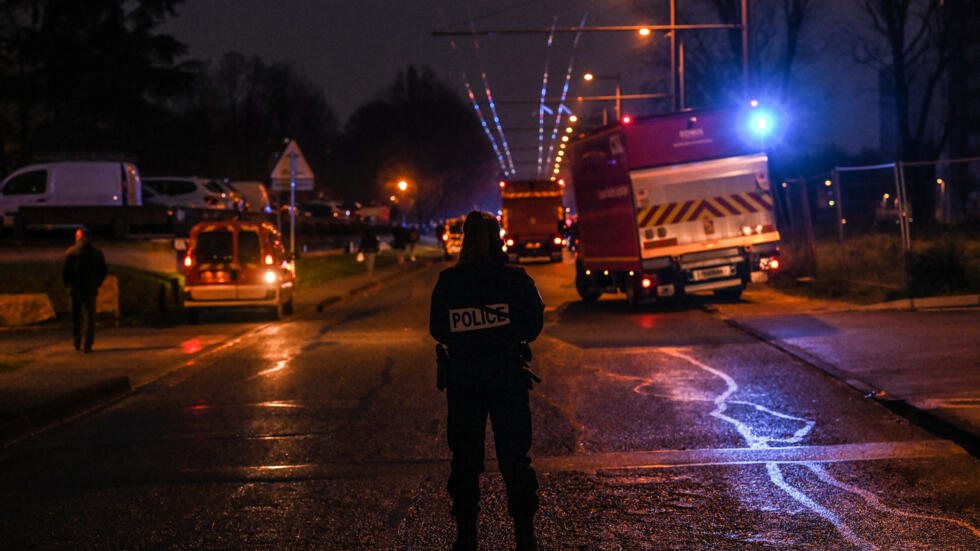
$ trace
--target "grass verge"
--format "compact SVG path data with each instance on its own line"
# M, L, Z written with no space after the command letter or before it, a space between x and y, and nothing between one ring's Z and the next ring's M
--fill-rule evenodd
M848 236L843 247L833 237L816 241L816 273L807 269L807 254L803 248L785 242L782 251L785 269L772 283L784 291L818 298L835 299L865 304L905 298L980 293L980 234L975 229L954 227L930 231L913 232L912 245L907 257L897 233L876 232Z

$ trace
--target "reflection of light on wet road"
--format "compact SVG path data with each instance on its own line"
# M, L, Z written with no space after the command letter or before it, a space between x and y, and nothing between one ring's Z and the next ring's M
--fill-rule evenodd
M722 371L704 364L678 349L665 348L660 350L670 356L681 359L725 381L726 390L712 400L716 407L710 415L733 425L751 449L771 449L770 443L797 443L814 427L815 421L779 412L754 403L729 399L739 388L734 379ZM791 485L785 480L779 462L766 462L766 469L771 481L798 502L831 523L846 540L861 549L878 550L877 546L857 535L849 525L830 509L818 503L804 491ZM821 464L809 462L796 463L782 463L803 465L810 469L824 483L858 495L874 508L883 512L903 517L945 521L967 528L975 535L980 537L980 532L970 524L953 519L905 512L885 506L871 492L836 480ZM757 427L726 414L730 404L739 404L748 406L779 419L800 422L804 425L787 438L766 437L762 432L766 427ZM643 385L633 389L639 392Z
M275 373L284 369L288 366L290 358L288 357L278 361L274 367L264 370L256 374L253 378L261 376L266 376Z
M180 347L185 354L194 354L200 351L203 347L199 338L194 338L186 340L180 343Z
M259 406L263 407L278 408L299 408L303 406L294 402L286 401L268 401L257 404Z

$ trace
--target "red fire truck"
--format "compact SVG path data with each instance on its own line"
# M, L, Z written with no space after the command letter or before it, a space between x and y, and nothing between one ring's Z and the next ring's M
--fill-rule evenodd
M565 227L564 192L564 181L554 182L547 180L519 180L515 181L501 181L502 215L501 225L504 232L505 250L513 263L531 257L547 257L553 262L560 262L565 241L563 235Z
M767 157L746 125L756 124L755 131L766 129L767 121L738 109L682 112L635 119L604 127L579 137L570 143L571 178L578 214L579 249L576 265L576 287L583 300L594 301L603 293L624 292L630 305L702 290L736 299L750 281L765 281L770 271L779 269L779 235L775 223Z

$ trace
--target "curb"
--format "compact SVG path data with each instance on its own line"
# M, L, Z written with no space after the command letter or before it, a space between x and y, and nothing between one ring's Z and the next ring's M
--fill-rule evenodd
M0 448L6 448L28 437L69 421L96 409L102 408L127 395L132 388L128 377L113 377L74 391L34 410L24 413L12 420L5 422L0 427Z
M918 408L905 400L892 397L886 392L850 375L833 365L809 354L766 333L747 326L731 318L722 318L724 323L755 338L804 364L819 370L859 392L864 398L871 399L913 424L936 436L953 442L960 446L968 453L976 458L980 458L980 436L958 426L934 413Z
M974 307L980 306L980 294L973 295L963 295L932 297L914 298L903 299L875 304L860 308L860 310L867 311L898 310L925 310L955 308Z

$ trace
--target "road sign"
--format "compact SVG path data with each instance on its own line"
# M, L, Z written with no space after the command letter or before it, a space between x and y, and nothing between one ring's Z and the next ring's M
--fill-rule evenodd
M288 191L292 189L299 191L308 191L313 189L314 174L295 140L290 142L276 164L270 175L272 191ZM291 185L295 181L295 188Z

